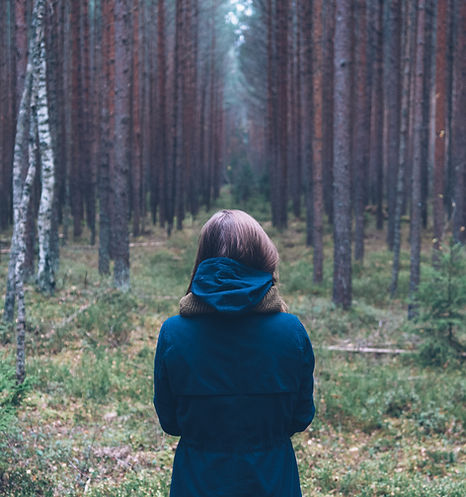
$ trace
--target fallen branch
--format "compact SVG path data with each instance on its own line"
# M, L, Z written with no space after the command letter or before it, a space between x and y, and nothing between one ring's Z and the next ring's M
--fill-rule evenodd
M74 245L66 245L64 248L68 250L80 251L81 250L98 251L98 247L95 245L78 245L72 244ZM156 246L160 246L164 245L164 241L148 241L146 242L133 242L129 243L129 248L137 247Z
M96 303L100 298L109 293L113 291L113 288L109 288L104 291L100 293L91 301L79 307L79 309L69 316L65 318L60 322L55 325L54 328L57 329L61 328L69 324L78 316L83 312Z
M347 347L339 346L323 346L324 349L328 350L345 352L358 353L366 353L385 354L400 355L398 354L412 353L414 350L401 349L379 348L369 347L365 347L345 346Z

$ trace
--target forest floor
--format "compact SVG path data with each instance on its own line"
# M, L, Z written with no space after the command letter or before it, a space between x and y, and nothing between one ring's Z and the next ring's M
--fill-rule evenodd
M0 496L168 496L172 462L178 438L163 435L152 405L153 385L152 381L153 361L158 331L165 318L177 313L179 298L185 293L192 269L199 230L211 213L201 213L196 220L187 219L184 230L168 238L162 229L150 227L150 232L131 242L131 291L123 295L111 289L111 277L100 277L97 270L97 247L89 247L84 239L63 246L55 296L47 297L37 292L32 282L27 287L27 384L19 399L14 390L14 333L7 327L0 328L0 435ZM325 281L319 286L312 283L312 249L305 247L305 222L293 220L286 232L276 232L267 221L262 223L280 250L280 290L292 312L300 316L310 335L316 354L316 418L309 429L293 437L304 496L372 496L429 497L466 495L465 406L466 386L459 363L452 359L442 366L424 365L415 351L424 338L406 321L409 263L407 248L402 252L399 292L394 300L388 294L391 272L391 253L385 249L384 234L373 229L369 219L364 264L355 264L353 274L354 304L346 313L331 304L332 248L330 227L325 228ZM399 348L413 351L399 355L328 351L327 346ZM258 204L250 208L259 220L267 219L267 207ZM0 277L2 294L7 270L7 256L1 256ZM428 264L430 256L427 239L423 263ZM232 201L224 198L222 206Z

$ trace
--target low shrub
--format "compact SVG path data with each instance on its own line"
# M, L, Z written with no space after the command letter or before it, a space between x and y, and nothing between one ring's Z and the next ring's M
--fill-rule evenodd
M420 349L419 357L422 363L440 366L444 365L452 355L460 356L462 352L466 352L466 277L466 257L464 249L460 244L455 244L451 241L449 247L439 254L438 263L433 267L427 265L414 302L418 314L414 322L415 329L423 334L426 338Z

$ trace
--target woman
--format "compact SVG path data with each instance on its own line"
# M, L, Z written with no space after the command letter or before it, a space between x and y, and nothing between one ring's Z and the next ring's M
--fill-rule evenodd
M301 497L297 465L290 438L293 433L305 430L314 417L313 388L314 355L307 333L297 317L288 313L276 287L278 258L277 249L256 220L240 210L225 210L215 214L202 228L197 256L187 295L180 300L180 315L168 319L161 328L156 351L154 377L155 388L154 403L164 432L181 437L175 456L170 497Z

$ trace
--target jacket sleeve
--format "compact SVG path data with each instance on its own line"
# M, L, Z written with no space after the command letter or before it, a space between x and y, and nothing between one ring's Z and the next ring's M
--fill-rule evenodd
M154 365L154 395L153 402L163 430L168 434L177 436L181 435L176 416L176 399L170 387L165 360L165 356L168 346L163 325L157 343Z
M292 428L291 434L303 431L309 426L313 419L315 414L315 407L313 399L314 381L313 375L314 371L315 361L314 355L311 343L307 333L301 324L301 359L300 386L293 415Z

